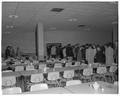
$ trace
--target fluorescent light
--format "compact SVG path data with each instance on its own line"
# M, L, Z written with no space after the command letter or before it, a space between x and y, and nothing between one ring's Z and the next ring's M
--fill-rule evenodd
M15 26L11 25L7 25L6 28L13 28Z
M70 18L72 19L68 19L68 21L73 22L77 21L77 19L75 18Z
M18 15L9 15L9 18L18 18Z
M10 31L6 31L6 32L3 33L5 34L10 34L11 32Z

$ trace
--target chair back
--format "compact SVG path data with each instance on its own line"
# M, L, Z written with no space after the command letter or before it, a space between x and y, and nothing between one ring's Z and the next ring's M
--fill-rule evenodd
M33 91L37 91L44 90L48 89L48 85L44 83L40 84L36 84L31 86L30 89L31 93Z
M63 77L66 78L73 78L74 76L74 70L67 70L69 71L64 71Z
M66 86L77 85L81 84L82 82L79 80L71 80L66 82Z
M106 67L98 67L97 69L97 73L100 74L105 74L107 71Z
M118 81L115 81L114 84L116 86L120 85L119 84Z
M83 75L85 76L89 76L93 74L93 69L91 68L85 68L83 71Z
M9 94L7 95L11 94L15 94L22 93L22 91L20 87L10 87L12 88L8 88L2 89L3 95L7 94L5 95Z
M51 72L49 73L48 74L48 80L56 80L60 78L59 73L60 72Z
M73 62L68 62L64 65L67 67L73 66L72 63Z
M27 66L26 67L26 71L33 70L34 70L34 66L33 65L29 65Z
M24 66L16 66L15 69L15 71L24 71Z
M117 70L117 66L111 66L109 72L115 72Z
M74 66L80 66L80 62L76 61L78 62L75 62Z
M2 62L2 65L7 65L6 62Z
M44 69L46 66L46 64L40 64L39 67L39 69Z
M62 68L62 64L60 63L56 63L54 66L54 68Z
M14 72L11 70L3 70L5 71L1 71L4 72Z
M15 84L16 84L16 77L14 76L9 76L5 77L2 77L2 86L11 86Z
M36 81L36 83L39 82L43 81L44 78L42 73L38 74L32 74L31 77L31 82L35 83Z

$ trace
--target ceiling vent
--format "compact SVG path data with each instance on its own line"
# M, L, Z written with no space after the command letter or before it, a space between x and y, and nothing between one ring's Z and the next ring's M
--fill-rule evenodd
M61 8L54 8L50 10L53 12L61 12L65 9Z
M78 25L78 27L86 27L86 25Z

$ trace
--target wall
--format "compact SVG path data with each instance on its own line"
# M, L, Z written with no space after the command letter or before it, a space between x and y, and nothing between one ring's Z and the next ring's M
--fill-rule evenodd
M14 31L13 33L7 34L3 34L2 39L2 52L4 52L4 51L6 47L6 46L10 45L14 46L15 49L18 45L22 51L28 53L34 53L35 51L35 36L34 32L17 32L15 33Z
M113 24L113 39L114 43L116 41L118 41L118 24Z
M58 43L58 42L63 44L64 45L68 44L69 43L73 44L78 43L82 44L89 43L103 44L107 42L110 42L111 40L111 36L109 32L104 32L88 31L84 32L86 31L48 31L46 32L45 33L45 43ZM17 33L5 34L2 36L2 51L3 53L7 45L11 45L10 44L16 47L19 46L20 46L20 47L23 52L30 53L35 53L35 33L33 32L15 32Z
M46 40L45 42L47 43L54 42L60 42L64 44L62 45L65 45L69 43L75 44L76 43L84 44L88 43L103 44L107 42L110 42L112 38L111 39L111 34L108 32L100 32L92 31L94 32L86 31L47 31L49 32L45 32L45 36Z

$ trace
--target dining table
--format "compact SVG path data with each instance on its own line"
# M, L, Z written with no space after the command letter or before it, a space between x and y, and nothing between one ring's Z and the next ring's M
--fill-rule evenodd
M21 94L70 94L72 93L68 90L62 87L58 87L54 88L50 88L42 90L36 91L24 92Z
M65 86L64 88L70 91L71 93L76 94L118 94L118 86L117 86L113 84L101 81L97 81L96 81L98 85L99 83L99 88L97 89L94 88L93 85L95 82L82 83L82 84L77 85Z

